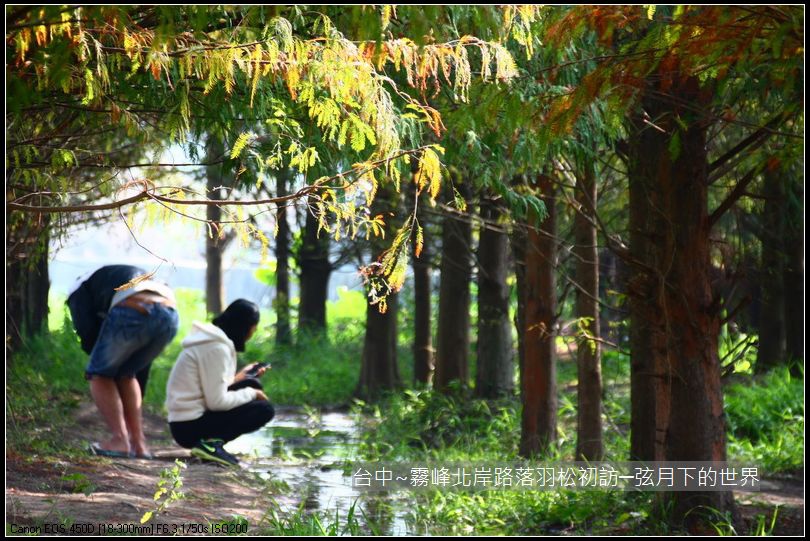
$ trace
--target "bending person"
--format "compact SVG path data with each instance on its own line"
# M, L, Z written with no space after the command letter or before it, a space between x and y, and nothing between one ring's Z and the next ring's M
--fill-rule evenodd
M149 369L153 361L177 333L178 323L174 294L165 283L149 279L141 280L125 289L115 290L143 272L140 268L123 265L112 265L100 268L80 284L68 299L74 325L81 339L83 348L90 351L90 358L85 373L90 383L91 395L110 432L110 436L106 441L91 444L90 449L94 454L113 457L128 457L151 458L144 435L142 417L142 401Z
M74 327L80 339L82 349L88 354L92 354L106 316L112 306L112 300L117 288L129 282L139 276L147 274L147 270L129 265L106 265L92 273L88 273L79 278L69 291L69 296L67 302L71 315ZM151 363L136 374L143 400L145 396Z
M209 324L194 322L191 332L182 342L183 350L172 370L167 383L167 398L168 420L173 438L182 447L191 448L193 456L225 464L238 465L238 459L224 449L224 444L243 434L257 430L274 418L274 409L261 389L245 386L245 382L260 387L257 380L246 381L252 364L236 374L237 359L236 352L244 351L246 341L255 333L259 320L259 308L250 301L240 299L235 301ZM261 368L256 375L261 375L267 369Z

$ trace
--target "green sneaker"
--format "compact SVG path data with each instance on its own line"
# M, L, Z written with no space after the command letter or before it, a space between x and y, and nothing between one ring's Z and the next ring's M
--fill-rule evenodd
M224 450L224 444L223 440L217 439L201 440L191 451L192 456L205 460L216 462L225 466L239 466L240 464L236 457Z

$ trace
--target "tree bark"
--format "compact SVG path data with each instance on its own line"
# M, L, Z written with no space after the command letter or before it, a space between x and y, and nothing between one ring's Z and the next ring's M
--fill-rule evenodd
M434 366L431 320L431 276L430 255L428 242L425 242L422 252L418 258L413 254L412 264L414 276L414 343L413 347L414 363L414 382L428 385L432 381Z
M521 431L520 456L533 457L548 450L557 442L557 399L554 332L556 313L556 291L554 270L556 262L556 212L554 204L554 184L548 175L540 175L537 187L542 195L547 211L547 217L541 222L530 210L526 247L524 349L522 384L523 390L523 406Z
M502 214L496 201L484 197L481 202L481 215L486 222L481 231L478 250L478 323L476 395L482 398L494 398L511 395L514 390L514 377L512 337L512 329L509 317L509 289L507 282L509 263L509 239L505 232L494 229L498 224L498 219Z
M48 299L50 283L48 266L50 218L42 215L21 215L16 222L7 224L6 239L8 257L6 287L6 355L9 363L12 358L12 353L18 351L27 338L36 334L47 328L48 314Z
M656 299L660 297L660 278L656 271L667 259L663 244L668 229L660 215L661 195L658 176L669 175L668 164L657 162L663 156L668 159L668 134L650 128L639 119L635 119L638 133L631 139L629 172L629 227L631 267L627 286L630 314L631 406L631 440L630 459L642 461L664 461L664 439L670 411L670 395L666 364L657 365L655 361L665 359L667 331L662 312ZM653 99L644 103L644 111L658 119L665 111L663 104Z
M307 212L304 236L299 255L300 278L299 333L313 333L318 334L326 332L326 304L328 296L328 284L332 269L329 259L329 238L327 233L318 234L318 219L311 212ZM309 202L314 205L314 200Z
M632 322L634 346L632 392L642 393L648 410L642 412L638 395L632 400L632 428L643 432L634 434L631 444L635 458L675 461L726 461L726 438L718 350L718 340L721 322L719 299L713 297L711 288L710 227L708 208L708 164L706 144L707 119L692 111L707 106L711 90L701 89L696 78L680 79L664 92L656 86L649 87L642 100L643 109L655 122L657 129L642 123L631 161L631 242L640 243L631 250L638 267L629 289L634 297ZM663 507L673 510L669 520L691 526L708 519L698 511L712 508L722 513L735 511L731 491L725 492L662 492ZM678 103L690 103L690 110L678 109Z
M367 400L376 400L384 391L393 390L400 385L397 357L397 329L398 293L389 293L386 300L387 308L386 313L380 313L378 305L372 305L367 300L367 311L366 328L363 351L361 359L361 372L355 396ZM377 194L372 214L379 214L384 209L391 211L397 208L399 194L395 192L389 187L381 187ZM371 243L373 256L377 256L387 248L386 239L392 239L396 234L398 226L388 219L385 226L385 237L375 237Z
M517 335L518 380L521 403L524 404L524 391L525 369L524 365L525 355L525 314L526 306L525 302L526 296L526 259L527 233L525 228L521 226L516 226L510 238L515 265L515 282L517 303L514 323Z
M472 272L471 255L472 231L470 222L461 217L450 215L444 218L442 234L442 248L436 366L434 377L434 387L441 391L447 391L452 381L456 381L463 387L468 386L469 372L468 366L470 317L469 311L470 301L470 284ZM467 182L459 182L458 189L466 201L470 199L470 189Z
M290 230L287 218L287 206L283 203L279 203L276 213L276 218L278 225L275 248L276 264L276 296L273 304L277 317L275 341L277 345L289 345L292 341L290 322L290 287L289 276ZM280 168L276 174L277 196L281 197L287 195L289 176L289 168Z
M626 347L628 338L625 323L629 317L626 298L627 264L609 248L604 248L598 251L599 266L600 318L600 337L621 346Z
M804 324L804 282L803 195L803 175L798 171L790 169L788 175L787 221L785 225L785 236L784 243L787 258L784 272L786 339L786 355L791 363L791 373L796 377L802 377L804 372L804 339L805 335Z
M220 314L224 308L224 292L222 262L223 253L226 242L221 228L222 212L220 207L215 205L206 205L207 228L206 233L206 309L209 314ZM218 200L222 199L221 187L225 184L222 164L206 166L207 185L206 185L208 197L213 200ZM207 146L208 162L218 161L224 153L224 148L222 140L218 135L209 134Z
M517 352L519 385L521 404L524 403L523 381L525 380L524 364L525 354L525 334L526 262L527 232L526 225L516 224L510 237L510 241L514 261L516 296L515 327L517 335ZM513 186L518 187L525 184L525 178L520 175L513 178Z
M786 231L786 196L784 183L779 170L765 170L763 194L766 198L763 212L761 217L763 225L761 263L757 276L761 285L761 300L758 325L759 337L756 365L756 372L762 373L786 362L786 331L785 266L786 260L785 247L783 243Z
M576 452L577 460L600 461L604 454L602 438L601 403L602 386L599 311L599 264L597 244L597 232L594 218L596 211L597 191L593 164L587 164L577 179L576 199L580 207L575 216L575 245L573 249L575 260L575 278L579 288L576 292L576 314L584 335L579 336L577 351L578 381L577 389L578 401L577 448Z
M388 310L381 315L376 305L367 304L367 313L366 326L359 384L354 395L364 400L376 400L384 391L396 389L400 383L397 360L397 328L398 294L390 294L387 300Z

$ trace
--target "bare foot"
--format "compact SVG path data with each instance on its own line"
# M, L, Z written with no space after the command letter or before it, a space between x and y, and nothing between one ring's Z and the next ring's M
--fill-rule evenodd
M149 450L145 442L137 442L133 441L131 447L137 458L152 458L152 454Z
M126 453L130 453L130 449L129 442L125 439L115 437L104 441L100 444L100 448L104 450L111 451Z

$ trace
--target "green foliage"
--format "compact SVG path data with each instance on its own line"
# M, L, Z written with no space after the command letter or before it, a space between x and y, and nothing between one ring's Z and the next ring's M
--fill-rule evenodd
M757 351L755 346L757 339L756 335L748 335L738 332L734 333L730 332L728 324L722 326L719 338L719 354L724 371L724 373L732 373L753 375L753 367L756 362Z
M335 510L333 515L329 513L308 511L301 507L292 512L284 512L278 504L273 505L265 514L258 530L260 535L311 536L362 535L366 534L379 535L378 529L367 521L365 528L361 523L357 510L366 516L356 501L351 504L344 517L341 516L339 510Z
M755 536L772 536L776 523L777 516L780 508L777 505L769 521L765 515L757 515L757 524L752 534Z
M332 406L349 403L359 377L366 308L366 299L360 291L338 290L339 300L327 303L328 338L320 334L298 335L296 345L277 347L268 326L262 324L262 328L247 345L243 360L247 363L261 360L272 362L272 369L263 376L265 392L273 403L288 405Z
M756 441L782 431L785 424L804 422L803 383L802 379L792 378L787 368L778 368L769 373L761 380L746 384L742 383L733 384L726 389L726 410L730 432L737 437L743 437Z
M790 470L802 467L804 463L804 386L802 379L792 378L788 368L777 368L761 379L750 384L736 383L725 389L725 406L729 432L729 455L732 459L747 460L771 472Z
M58 427L70 424L70 417L75 409L85 398L88 391L84 375L87 357L81 349L78 338L69 325L55 332L39 334L28 338L19 352L8 363L6 391L7 437L8 448L17 451L24 451L28 454L48 454L54 452L67 452L72 453L76 451L62 435Z
M69 164L82 168L92 159L94 167L115 168L114 152L100 153L105 140L124 139L139 157L149 148L141 145L152 138L153 150L206 133L219 132L236 138L229 156L235 170L245 166L245 150L260 170L281 165L275 158L282 142L291 163L303 175L317 163L333 177L335 164L355 161L363 170L368 163L387 168L401 155L404 134L428 128L438 136L442 129L440 113L400 88L400 84L424 91L430 83L439 88L441 75L457 94L465 97L472 82L468 48L482 54L482 81L508 81L518 75L511 54L499 41L486 41L467 35L450 34L445 41L422 46L405 36L392 40L379 29L372 37L356 28L363 15L353 10L351 18L336 10L338 25L332 22L328 8L317 11L278 6L271 8L236 6L180 6L169 8L142 6L44 6L39 10L16 10L8 25L9 61L14 64L7 95L15 121L11 123L15 162L10 174L14 179L48 181L53 174L71 186L96 180L56 170L68 164L63 152L76 152ZM535 7L504 8L501 23L503 40L510 30L529 47ZM92 135L81 146L53 151L48 141L54 138L62 140L79 125ZM35 154L56 152L53 172L32 167ZM267 138L253 136L264 119L270 127L271 156L265 155ZM324 149L339 151L332 163L321 163ZM101 127L114 134L95 140L93 134ZM339 25L364 37L358 40L339 31ZM407 74L395 82L386 69ZM396 15L389 7L383 9L385 21ZM75 114L64 122L63 108ZM300 128L304 119L316 132ZM411 116L399 114L407 108Z
M86 475L82 473L74 473L72 474L61 476L61 481L72 483L72 491L74 494L78 493L82 493L87 497L97 490L97 486L93 483L92 483Z
M185 497L182 491L180 490L183 485L181 471L187 467L185 463L176 458L174 467L164 468L160 473L160 478L157 483L157 488L155 493L153 499L156 504L154 509L144 513L140 520L141 525L155 518L165 511L171 503L175 502Z
M571 535L618 534L627 533L632 526L634 532L641 530L640 523L648 517L648 510L652 508L653 496L649 493L634 494L618 492L591 491L587 492L559 491L493 491L479 493L439 491L418 498L414 511L415 523L429 525L431 533L450 535Z
M435 491L415 495L411 515L414 531L455 535L581 533L665 533L671 531L668 525L658 521L654 495L650 493L535 491L494 491L476 492ZM449 462L516 459L520 433L520 409L516 399L493 402L477 400L458 389L447 395L428 390L409 390L389 395L386 400L373 406L358 402L355 411L365 413L370 419L360 445L361 455L367 460L438 460ZM748 460L769 472L800 468L803 463L803 387L800 380L792 379L787 369L772 373L755 385L737 384L725 389L730 428L730 460ZM630 362L626 354L607 349L603 354L605 440L607 459L625 461L629 451L630 398L629 393ZM560 449L547 459L573 459L574 453L577 406L573 386L576 382L576 362L564 360L558 364ZM722 533L730 523L716 516L712 521ZM757 528L768 531L764 517Z
M506 458L516 456L519 439L519 405L513 400L490 402L472 399L457 388L456 393L449 395L429 390L407 390L402 393L392 394L383 406L371 406L356 401L357 411L370 411L378 421L362 442L361 451L370 459L391 459L436 457L446 460L493 457Z

